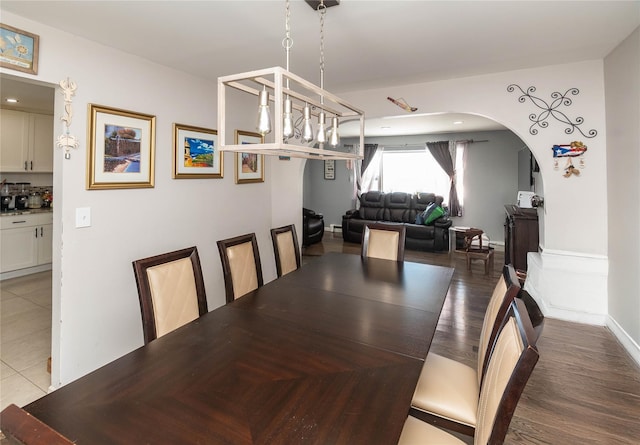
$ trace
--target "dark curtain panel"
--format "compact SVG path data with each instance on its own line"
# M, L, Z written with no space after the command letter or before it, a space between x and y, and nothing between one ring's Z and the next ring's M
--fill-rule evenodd
M456 173L454 168L454 164L449 149L449 141L439 141L437 142L427 142L427 146L430 152L438 163L443 169L450 179L449 210L451 216L461 216L461 210L457 193L455 177Z
M359 198L361 191L361 180L363 175L365 171L369 165L375 154L378 149L378 144L365 144L363 152L363 158L360 162L360 174L357 180L357 195Z
M378 144L365 144L364 147L364 157L362 161L361 170L361 174L363 174L367 168L374 156L378 148Z

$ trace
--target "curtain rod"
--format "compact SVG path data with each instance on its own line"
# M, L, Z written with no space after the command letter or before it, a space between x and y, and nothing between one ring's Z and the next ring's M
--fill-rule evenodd
M458 140L454 142L461 142L474 143L485 142L489 142L489 140L476 140L470 139L472 140Z
M422 143L424 144L401 144L403 145L395 144L390 145L378 144L386 148L425 148L426 144L427 143ZM470 139L472 140L459 140L455 141L456 143L463 142L470 143L489 142L489 140L476 140Z

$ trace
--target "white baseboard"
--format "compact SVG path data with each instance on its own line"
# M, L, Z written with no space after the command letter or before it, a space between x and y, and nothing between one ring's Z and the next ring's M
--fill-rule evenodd
M606 326L611 330L614 335L622 345L636 363L640 366L640 347L617 322L617 321L610 316L608 316L606 322Z
M41 265L33 267L27 268L11 271L4 272L0 274L0 282L7 279L19 277L28 275L39 272L50 270L52 269L52 263Z
M342 229L341 225L335 224L331 224L327 226L325 226L325 231L335 233L342 233Z

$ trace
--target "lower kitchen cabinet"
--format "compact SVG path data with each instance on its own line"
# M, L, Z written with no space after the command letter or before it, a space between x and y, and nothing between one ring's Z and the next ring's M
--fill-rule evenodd
M1 247L0 266L0 272L6 272L52 263L52 213L41 213L39 214L29 214L6 216L0 217L0 243Z

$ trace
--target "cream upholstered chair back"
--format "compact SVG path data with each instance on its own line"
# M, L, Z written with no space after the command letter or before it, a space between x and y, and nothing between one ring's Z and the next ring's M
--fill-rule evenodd
M513 415L522 393L539 357L535 344L536 336L523 301L516 298L511 304L492 349L487 368L484 382L475 406L477 413L477 424L473 433L475 445L503 444ZM465 445L463 441L428 422L412 416L416 412L413 410L405 423L398 445L446 444L447 445Z
M288 225L270 230L273 244L277 272L278 278L299 268L301 263L299 246L296 231L294 225Z
M198 254L196 246L134 261L133 265L141 307L145 344L199 317L208 311L203 278Z
M478 360L477 367L478 385L481 385L488 359L488 355L504 317L511 303L521 290L520 284L515 271L512 265L508 264L503 267L503 272L498 281L495 287L486 310L480 337L478 349Z
M492 350L480 394L478 409L478 418L474 440L474 445L499 444L504 442L512 416L526 384L539 358L539 354L535 345L535 334L525 306L523 300L515 299L511 305Z
M259 254L256 237L254 233L250 233L236 237L218 241L217 243L222 263L225 286L226 299L227 303L231 302L240 297L263 285L263 279Z
M404 261L404 249L406 234L406 226L399 224L372 223L365 226L363 233L361 256L364 258L377 258L391 260L400 262Z

